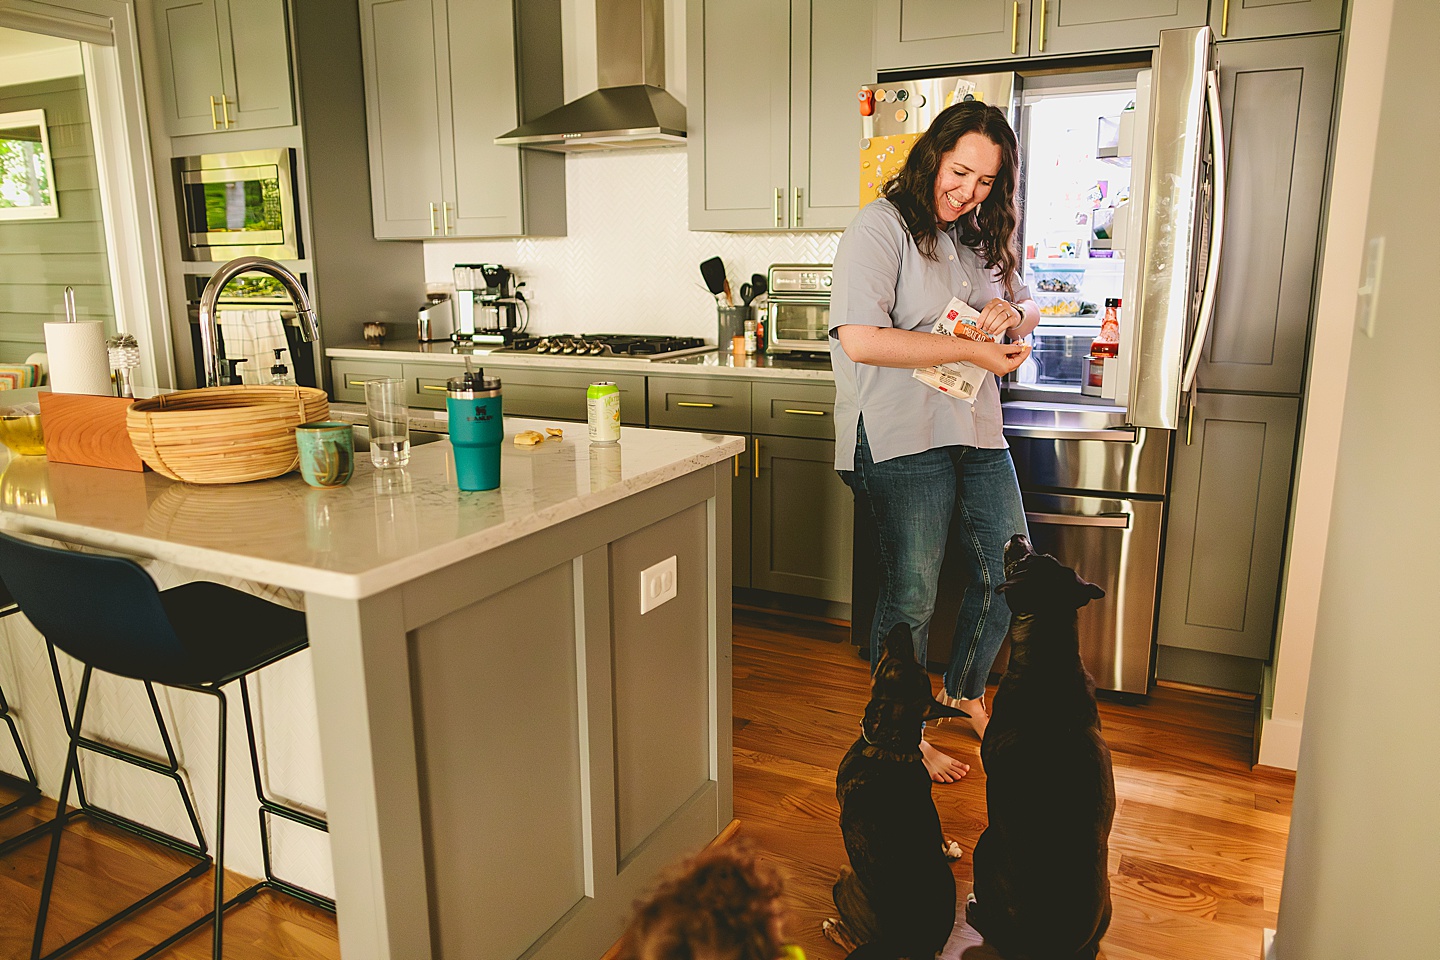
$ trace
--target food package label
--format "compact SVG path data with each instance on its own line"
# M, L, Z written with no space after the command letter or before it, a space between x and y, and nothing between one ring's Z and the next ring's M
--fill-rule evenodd
M990 372L965 360L913 370L912 376L934 389L972 403ZM932 328L933 333L965 338L985 342L993 342L993 337L979 330L975 323L980 313L959 299L953 297Z

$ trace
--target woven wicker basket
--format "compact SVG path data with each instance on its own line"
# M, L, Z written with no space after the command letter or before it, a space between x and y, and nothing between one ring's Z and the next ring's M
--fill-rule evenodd
M325 392L312 387L254 385L215 387L181 391L135 402L128 410L126 424L130 439L141 459L159 473L173 479L202 484L247 482L281 475L297 468L299 461L295 430L298 424L328 419L329 407Z

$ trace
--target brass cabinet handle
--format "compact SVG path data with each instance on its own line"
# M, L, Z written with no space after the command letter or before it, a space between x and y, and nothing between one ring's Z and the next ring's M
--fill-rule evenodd
M1220 33L1223 38L1228 34L1228 19L1230 0L1224 0L1222 8L1221 28Z
M429 205L431 236L436 236L438 231L436 219L437 207L432 201Z
M451 233L450 210L450 203L446 201L441 204L442 213L443 235L447 236Z
M734 477L738 478L739 474L739 459L738 454L733 457L732 458L734 466Z
M1043 53L1046 43L1046 27L1048 0L1041 0L1039 35L1039 51Z
M222 94L221 101L222 113L224 126L228 129L233 124L229 114L228 105L228 95Z
M445 392L447 388L444 386L433 384L422 384L419 389L423 391L441 392Z
M826 412L822 411L802 409L791 409L787 408L782 411L787 414L817 416L824 416Z
M753 475L755 479L759 479L760 473L760 440L756 436L753 457Z
M371 379L381 379L381 376L373 376L362 379L354 379L347 375L346 380L346 386L352 388L363 388L366 383Z
M717 404L709 402L697 402L677 401L676 406L680 407L703 408L714 408Z
M1015 0L1012 6L1012 34L1011 53L1014 54L1018 53L1018 28L1020 13L1020 4L1019 0Z
M776 187L774 194L773 209L775 226L780 227L784 227L783 199L784 191L784 187Z
M212 118L212 129L218 129L220 125L216 112L216 102L214 97L212 94L209 98L211 116Z
M791 212L791 226L796 227L800 226L802 222L801 207L802 209L802 188L795 187L792 195Z

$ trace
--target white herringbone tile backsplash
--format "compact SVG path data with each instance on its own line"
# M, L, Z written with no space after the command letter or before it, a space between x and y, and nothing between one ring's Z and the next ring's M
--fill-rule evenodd
M450 283L455 263L493 262L510 267L526 285L523 291L531 301L530 331L542 333L585 332L657 333L696 336L713 343L716 336L715 301L700 279L699 262L718 255L723 260L738 304L740 284L778 262L831 262L840 236L839 232L749 233L692 232L688 226L687 152L679 147L569 156L566 161L568 236L561 238L526 238L495 240L437 240L424 243L427 283Z

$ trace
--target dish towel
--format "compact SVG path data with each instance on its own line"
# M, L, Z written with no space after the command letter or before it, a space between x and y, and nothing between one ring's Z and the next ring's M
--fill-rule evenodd
M279 309L225 309L218 312L218 319L225 358L232 360L243 357L248 361L240 365L239 370L243 384L265 384L271 380L270 368L275 362L274 349L282 349L280 362L286 366L291 378L295 378L295 370L290 354Z

